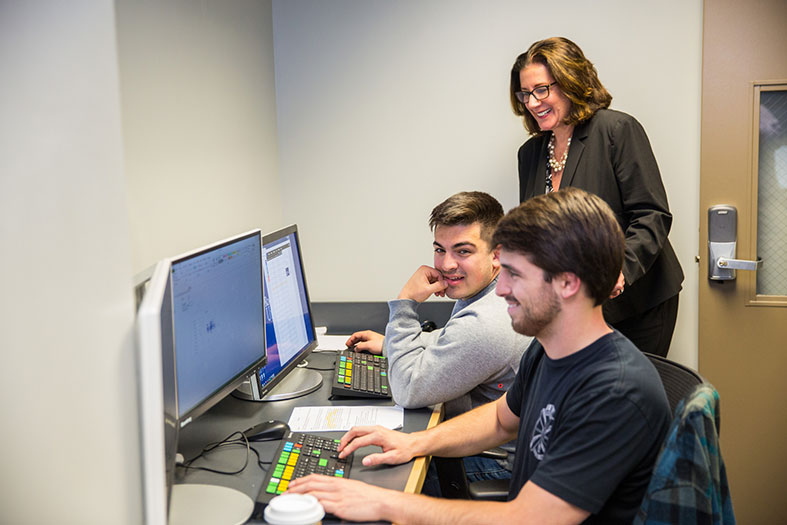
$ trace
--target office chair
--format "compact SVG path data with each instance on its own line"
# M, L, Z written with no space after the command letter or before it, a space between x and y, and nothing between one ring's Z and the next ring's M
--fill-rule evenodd
M697 386L704 383L703 378L695 371L683 365L665 358L651 354L644 353L655 367L659 375L666 392L671 412L674 415L679 402L691 394ZM508 482L503 480L487 480L469 483L465 489L457 478L458 473L452 473L450 479L445 482L454 497L467 497L474 499L493 501L506 501L508 492ZM443 490L443 481L441 475L441 490ZM458 467L452 467L453 471Z
M694 390L696 386L701 384L705 381L699 373L683 365L669 359L652 354L644 353L647 356L658 372L667 395L668 400L671 412L674 415L677 406L680 401L690 395Z
M718 525L735 524L735 518L724 464L719 447L720 415L719 394L710 383L702 383L687 397L679 401L665 442L657 460L644 498L634 522L637 525L659 525L667 523L677 525L703 523Z
M508 493L509 480L487 480L469 483L467 477L462 458L433 457L439 480L440 488L443 497L450 499L481 499L497 501L506 501ZM507 459L508 453L503 449L498 447L482 452L479 456L500 460ZM477 493L474 497L473 487ZM485 484L491 484L488 488Z

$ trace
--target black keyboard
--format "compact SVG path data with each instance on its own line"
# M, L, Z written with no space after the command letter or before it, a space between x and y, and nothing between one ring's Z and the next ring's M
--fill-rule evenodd
M294 432L288 432L278 449L270 468L262 485L264 493L270 498L286 491L289 482L293 479L316 473L331 476L348 478L353 458L352 454L343 460L338 458L338 450L339 439L326 438L318 435Z
M332 394L338 396L346 396L370 398L391 398L388 380L388 363L386 358L367 353L348 350L337 352L332 389Z

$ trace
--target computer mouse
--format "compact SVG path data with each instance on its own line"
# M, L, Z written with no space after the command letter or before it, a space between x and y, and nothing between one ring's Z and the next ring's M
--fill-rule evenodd
M258 424L250 428L243 432L246 437L249 441L259 441L280 440L289 430L288 425L284 422L276 420L269 420Z

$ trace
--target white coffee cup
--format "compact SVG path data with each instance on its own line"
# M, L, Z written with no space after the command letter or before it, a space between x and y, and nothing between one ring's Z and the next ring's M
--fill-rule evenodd
M283 494L273 498L264 510L264 519L270 525L308 525L320 523L325 514L323 507L315 497L307 494Z

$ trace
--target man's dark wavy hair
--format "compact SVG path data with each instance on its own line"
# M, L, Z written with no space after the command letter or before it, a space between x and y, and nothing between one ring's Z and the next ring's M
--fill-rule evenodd
M543 270L545 280L549 282L558 274L568 272L576 274L585 285L595 305L603 304L609 297L622 269L625 249L625 238L612 210L601 198L577 188L568 187L559 191L537 196L526 201L506 214L499 223L492 240L494 246L500 246L505 250L522 254L532 263Z

